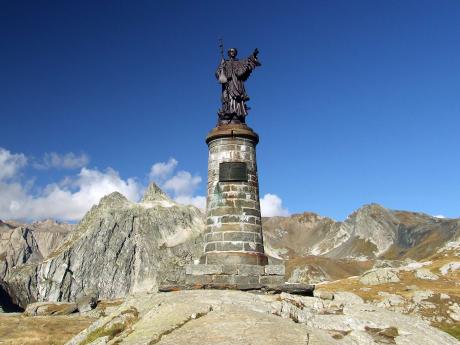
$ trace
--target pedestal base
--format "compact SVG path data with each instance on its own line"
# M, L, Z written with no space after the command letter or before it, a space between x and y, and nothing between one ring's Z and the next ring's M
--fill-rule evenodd
M186 277L185 281L186 285L206 286L207 288L248 290L253 289L260 289L266 286L270 286L281 285L285 283L285 269L284 265L269 265L263 266L251 264L224 264L208 264L186 265Z
M257 253L241 253L225 252L223 253L207 253L203 255L200 259L200 264L215 265L257 265L264 266L268 264L268 259L265 254Z

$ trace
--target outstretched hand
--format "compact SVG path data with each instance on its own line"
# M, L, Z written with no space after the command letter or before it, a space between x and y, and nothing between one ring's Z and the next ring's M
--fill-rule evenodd
M253 56L257 58L257 56L259 53L259 52L258 48L255 48L253 52Z

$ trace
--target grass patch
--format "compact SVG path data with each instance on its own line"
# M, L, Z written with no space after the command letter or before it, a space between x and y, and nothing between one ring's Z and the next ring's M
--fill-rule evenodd
M78 316L45 316L25 317L21 315L4 315L0 314L0 343L9 344L16 344L31 345L35 344L48 345L60 345L64 344L74 336L92 324L95 320L94 318Z
M112 339L119 334L124 331L125 327L125 325L120 323L117 323L108 328L104 328L104 327L97 329L88 335L85 340L81 343L81 345L85 345L89 344L99 338L103 337L108 336L110 341Z
M459 340L460 340L460 325L458 324L453 324L455 325L449 324L444 324L436 326L443 331L449 334L455 338Z
M89 334L80 345L86 345L91 343L99 338L106 337L106 336L111 340L117 336L121 333L129 329L133 323L135 323L138 319L139 314L136 308L132 307L128 309L123 311L118 315L113 318L102 326L96 329Z

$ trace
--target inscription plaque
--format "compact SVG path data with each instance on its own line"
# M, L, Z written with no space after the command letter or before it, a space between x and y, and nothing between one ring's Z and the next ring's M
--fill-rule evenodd
M248 180L247 166L245 162L223 162L219 164L219 182L231 182L240 181L247 182Z

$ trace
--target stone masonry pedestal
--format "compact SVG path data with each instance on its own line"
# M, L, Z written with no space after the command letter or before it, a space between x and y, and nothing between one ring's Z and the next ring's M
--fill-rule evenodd
M241 286L249 287L254 286L284 283L284 266L274 266L268 265L268 260L264 252L262 227L260 209L259 190L256 155L256 146L259 141L258 135L250 128L244 124L231 124L217 126L207 135L206 142L209 148L207 198L206 223L204 255L200 259L200 264L186 266L186 283L191 284L201 284Z
M259 196L259 190L256 157L256 146L259 140L258 135L245 125L228 125L217 127L210 132L206 139L209 149L207 203L206 222L205 253L201 260L202 264L240 264L263 265L267 264L267 258L264 253Z

